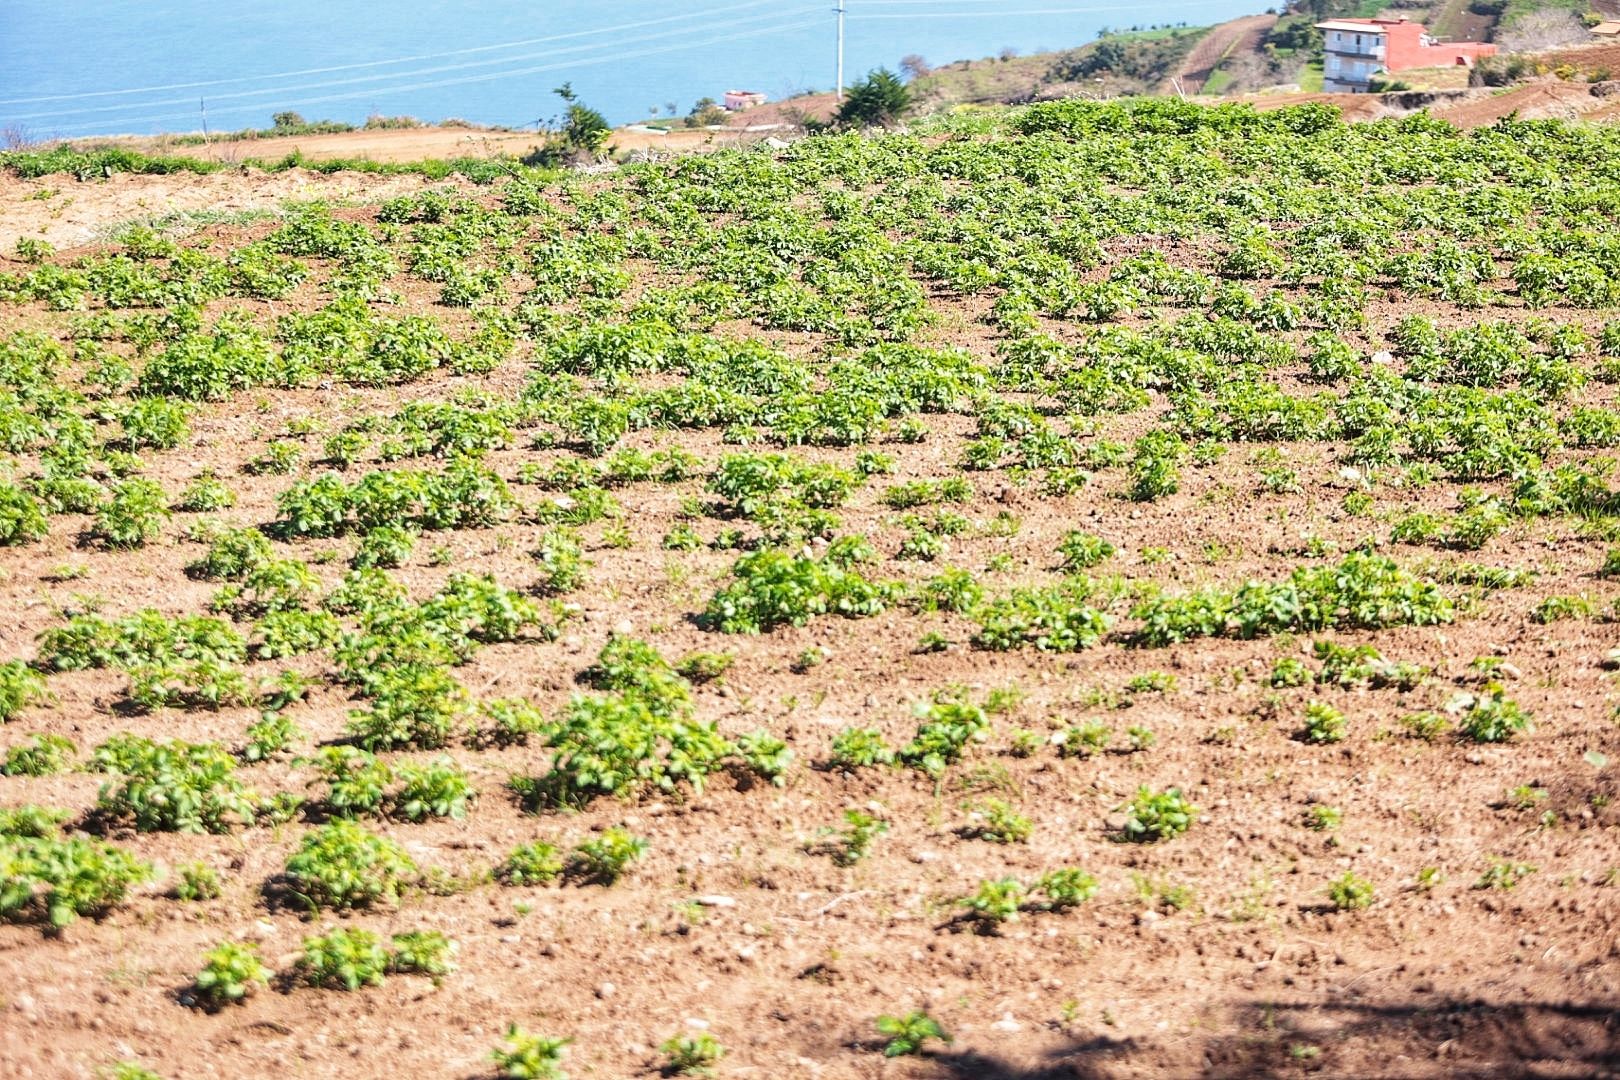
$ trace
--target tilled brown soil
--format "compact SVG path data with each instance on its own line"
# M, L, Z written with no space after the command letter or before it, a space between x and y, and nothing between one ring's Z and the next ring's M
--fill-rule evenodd
M619 886L413 892L395 909L311 921L265 906L261 887L281 869L304 826L223 836L119 835L121 844L168 867L200 859L222 872L220 899L182 905L151 885L111 915L45 939L35 926L0 926L0 1075L81 1078L129 1057L170 1078L489 1076L488 1054L508 1023L573 1038L568 1067L574 1077L655 1076L669 1035L706 1028L728 1048L719 1075L866 1078L1595 1076L1620 1072L1620 891L1619 748L1605 659L1615 627L1593 618L1536 624L1529 612L1542 595L1585 592L1605 608L1618 593L1593 575L1604 547L1564 522L1518 524L1470 559L1540 571L1535 587L1486 595L1448 627L1327 636L1434 670L1417 690L1270 689L1265 678L1279 657L1309 655L1306 636L1133 650L1115 642L1072 656L973 651L961 619L894 612L869 620L826 619L756 637L719 637L692 622L735 558L728 552L668 553L658 544L701 481L623 490L633 546L618 550L588 526L593 569L559 640L486 647L458 675L476 697L526 696L554 715L611 632L634 632L672 659L700 648L737 654L723 681L696 689L697 711L731 735L766 727L799 755L784 789L721 776L702 794L531 817L502 786L508 776L543 772L544 749L455 750L481 793L465 821L376 825L426 867L473 875L532 838L570 844L605 825L625 825L651 847ZM1309 537L1346 550L1408 509L1450 507L1454 491L1379 491L1372 517L1347 515L1330 444L1282 447L1304 483L1296 494L1262 493L1246 447L1205 468L1184 467L1182 490L1151 505L1125 502L1117 470L1059 501L983 479L963 513L982 523L1005 511L1021 521L1016 535L961 538L939 562L973 568L995 587L1051 580L1060 536L1080 527L1118 546L1108 570L1177 589L1286 574ZM189 516L179 514L163 542L137 553L86 552L60 518L48 539L2 557L0 655L30 657L35 634L94 602L104 613L201 611L214 589L182 572L201 549L179 539ZM251 940L285 970L305 936L342 922L383 932L438 928L459 943L458 970L438 986L405 975L357 993L277 988L213 1016L180 1005L204 951L223 940ZM239 522L266 523L289 478L240 476L239 467L295 417L325 426L473 386L512 393L524 376L518 361L486 379L436 378L400 391L294 391L207 407L194 422L194 446L150 457L149 474L173 491L203 466L231 477ZM844 725L875 726L899 744L914 732L913 706L951 684L1024 692L991 739L937 785L915 771L828 772L813 767ZM30 710L0 732L5 747L49 730L89 748L118 732L238 743L254 711L116 713L122 675L91 672L52 677L53 706ZM1510 693L1536 717L1532 733L1499 747L1407 738L1398 718L1445 704L1482 654L1507 657ZM1102 882L1097 898L1069 913L1029 913L996 933L977 933L954 918L953 901L989 878L1031 878L1061 865L1085 867ZM536 526L429 536L399 578L420 596L454 570L490 572L514 587L531 579ZM858 492L843 514L848 530L899 541L877 496L885 482L953 475L972 422L949 416L920 445L891 445L898 471ZM1182 787L1203 813L1186 837L1149 847L1115 842L1121 803L1140 785ZM1087 720L1152 729L1152 749L1080 759L1010 752L1013 728L1050 732ZM926 1007L955 1040L922 1058L884 1060L872 1018ZM866 859L847 869L810 850L848 807L871 809L892 824ZM0 803L90 808L101 777L0 778ZM964 839L968 803L990 795L1014 802L1035 824L1027 845ZM313 744L341 736L350 702L328 687L293 712ZM1293 737L1308 700L1332 703L1350 719L1348 740L1317 748ZM1367 911L1333 912L1325 886L1349 869L1373 882L1378 898ZM313 774L284 760L241 770L258 791L304 791ZM288 549L335 583L351 541L300 541ZM1492 858L1535 866L1512 891L1474 887ZM710 435L632 438L632 446L679 445L712 462L725 448ZM966 309L939 330L942 341L990 350ZM1337 831L1310 831L1303 818L1318 803L1343 811ZM548 453L511 449L489 459L504 476ZM1154 671L1175 676L1169 691L1128 693L1127 681ZM930 628L957 643L941 654L912 652ZM1521 784L1546 792L1529 810L1507 798ZM1148 420L1111 421L1108 437L1130 439ZM52 317L13 308L0 331ZM1369 313L1383 327L1413 308L1393 304ZM428 566L422 553L445 542L451 565ZM885 572L922 577L935 568L885 562ZM814 646L826 661L796 673L795 661ZM847 462L851 452L805 450L804 457Z

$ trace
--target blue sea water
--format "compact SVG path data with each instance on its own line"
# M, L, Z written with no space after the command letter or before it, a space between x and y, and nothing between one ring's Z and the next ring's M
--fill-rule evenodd
M529 125L558 113L552 89L565 81L616 124L634 121L673 104L684 115L695 99L735 88L763 91L773 98L831 87L835 79L835 0L717 0L705 5L634 0L465 0L455 3L385 0L0 0L0 128L18 128L32 138L200 130L204 116L212 130L268 126L271 112L294 109L307 117L359 122L370 114L458 117L482 123ZM1204 25L1251 12L1258 0L848 0L846 70L850 78L916 53L933 63L1084 44L1102 29L1175 23Z

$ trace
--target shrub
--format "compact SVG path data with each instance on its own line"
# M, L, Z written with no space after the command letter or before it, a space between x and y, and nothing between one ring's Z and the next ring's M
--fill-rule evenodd
M306 833L297 852L289 859L284 872L284 883L289 896L312 912L323 908L344 909L368 907L379 901L394 901L401 886L418 875L415 863L396 843L371 833L353 822L338 820Z
M258 989L268 986L270 972L259 959L258 945L251 943L233 943L227 942L206 953L203 967L195 978L190 997L194 1004L211 1012L232 1004L241 1004Z
M836 117L838 124L848 127L892 126L911 108L911 94L899 77L884 67L869 72L867 76L848 88Z

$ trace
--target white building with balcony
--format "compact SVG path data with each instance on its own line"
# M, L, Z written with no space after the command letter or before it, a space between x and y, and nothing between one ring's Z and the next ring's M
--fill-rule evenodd
M1333 20L1317 24L1324 34L1324 92L1361 92L1366 90L1372 75L1384 70L1386 51L1384 28L1375 24Z

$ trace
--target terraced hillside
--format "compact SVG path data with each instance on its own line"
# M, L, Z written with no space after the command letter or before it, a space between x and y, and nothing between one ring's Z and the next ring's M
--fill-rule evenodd
M1614 682L1620 499L1609 473L1620 434L1620 136L1614 129L1508 119L1466 134L1423 116L1349 126L1318 104L1271 111L1147 101L1059 103L935 122L905 136L832 136L555 179L515 169L255 205L255 213L136 226L60 252L26 233L0 275L0 604L0 1072L9 1077L644 1076L969 1077L1590 1075L1615 1068L1620 839ZM9 182L7 215L94 196L99 182L59 174Z

